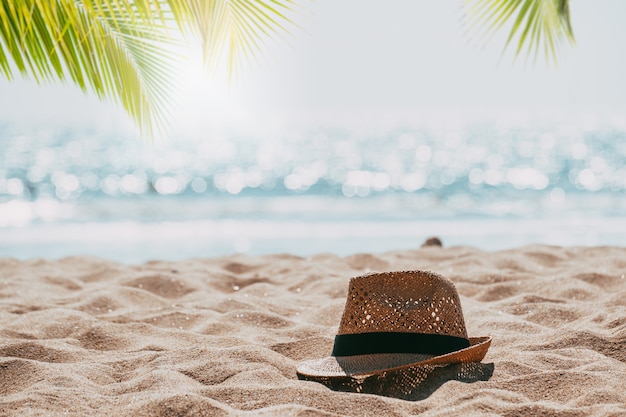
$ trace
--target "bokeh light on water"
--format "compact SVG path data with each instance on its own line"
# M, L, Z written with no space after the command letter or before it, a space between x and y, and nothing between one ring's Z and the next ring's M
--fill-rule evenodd
M417 239L431 232L451 236L453 243L473 244L462 240L455 224L464 219L471 225L481 221L505 219L520 221L569 218L578 221L589 216L607 222L607 232L578 243L620 244L617 232L610 233L610 222L622 222L626 211L626 131L616 128L593 129L547 128L502 128L484 125L457 129L398 128L371 135L358 134L346 128L306 129L272 137L225 135L218 139L153 146L133 139L91 136L78 132L37 133L27 136L14 135L9 127L0 128L0 250L12 256L29 256L10 248L41 239L45 229L69 224L95 227L92 232L101 234L105 224L132 239L133 230L152 225L152 229L141 229L135 237L148 234L169 222L178 222L178 231L193 230L208 249L207 255L237 251L262 252L255 240L263 240L262 232L278 239L271 249L304 253L320 249L314 244L305 241L315 228L319 239L365 239L369 234L354 231L365 227L381 243L380 250L394 249L393 238ZM499 232L485 245L494 248L511 246L520 242ZM302 235L290 233L280 242L282 231L262 229L271 223L279 229L300 224ZM208 248L211 236L231 242L220 250ZM538 243L551 243L551 236L541 235L541 225L533 236ZM387 237L381 226L398 229ZM301 238L300 247L293 247L289 239ZM443 231L431 230L426 225L438 223ZM317 233L325 227L336 233ZM100 237L83 238L96 243ZM412 225L411 234L402 230ZM170 238L177 235L171 227Z

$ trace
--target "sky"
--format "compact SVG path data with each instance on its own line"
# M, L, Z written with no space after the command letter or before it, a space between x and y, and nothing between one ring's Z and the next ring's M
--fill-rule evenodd
M571 0L572 23L577 41L575 46L562 48L557 68L542 61L529 64L508 54L501 55L506 33L502 32L486 45L479 43L475 32L470 30L464 16L463 2L458 0L317 0L299 2L304 6L295 18L300 27L292 28L286 41L271 42L260 60L243 69L230 86L225 77L207 78L198 66L190 64L176 86L179 102L174 108L170 136L197 136L218 126L244 126L254 129L267 125L279 127L302 121L340 122L350 120L360 124L403 117L425 120L436 115L445 118L497 118L507 114L536 115L577 120L581 116L623 122L626 115L626 24L626 0ZM27 80L8 81L0 79L0 121L18 126L84 127L95 126L100 129L118 128L136 135L137 131L123 111L109 102L101 102L72 86L58 84L41 86Z

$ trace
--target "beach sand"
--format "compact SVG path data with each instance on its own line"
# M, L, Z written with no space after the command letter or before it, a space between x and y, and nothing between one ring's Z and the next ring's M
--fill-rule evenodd
M131 266L91 257L71 257L58 260L30 260L0 259L0 416L248 416L356 416L457 415L626 416L626 247L567 248L548 246L528 246L511 250L488 252L469 247L427 247L409 251L339 257L327 253L305 258L288 255L234 256L173 262L155 261ZM459 290L469 336L493 336L492 346L482 363L491 367L491 374L472 382L454 377L439 379L413 399L333 391L318 383L297 380L295 369L299 361L329 355L343 308L350 278L370 271L429 269L450 278Z

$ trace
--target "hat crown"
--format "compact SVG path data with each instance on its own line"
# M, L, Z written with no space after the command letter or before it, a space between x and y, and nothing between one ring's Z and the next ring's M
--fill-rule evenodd
M453 283L442 276L431 272L421 271L403 271L397 272L373 273L352 278L350 282L346 306L339 326L338 335L385 332L386 333L415 333L452 336L466 339L468 338L458 294Z

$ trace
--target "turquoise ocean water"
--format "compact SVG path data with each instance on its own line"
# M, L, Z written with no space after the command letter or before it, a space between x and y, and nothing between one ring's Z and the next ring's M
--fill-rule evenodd
M417 248L428 236L437 235L448 245L470 245L490 250L503 249L534 243L565 245L626 245L626 130L614 127L572 128L566 126L504 127L491 124L435 129L400 126L368 133L337 127L291 129L280 134L255 135L234 133L154 145L116 135L104 137L89 131L36 130L26 135L11 126L0 124L0 257L32 258L95 255L124 262L216 256L238 252L254 254L285 252L304 256L321 252L344 254Z

